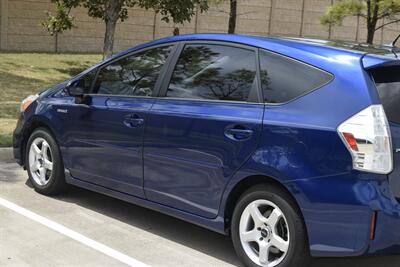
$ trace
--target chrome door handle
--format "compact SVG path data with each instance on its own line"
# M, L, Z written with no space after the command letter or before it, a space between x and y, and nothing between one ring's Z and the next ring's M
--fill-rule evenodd
M144 119L139 117L137 114L130 114L124 117L123 124L128 127L131 128L135 128L139 127L144 123Z
M229 128L225 130L225 136L229 138L230 139L237 141L244 141L250 139L253 134L253 130L247 128L241 127L232 127L234 128Z

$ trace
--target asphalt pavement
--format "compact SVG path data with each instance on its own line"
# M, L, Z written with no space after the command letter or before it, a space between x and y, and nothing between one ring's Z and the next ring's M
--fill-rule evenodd
M172 217L96 193L72 186L67 192L59 196L49 197L36 193L28 181L26 172L13 162L10 149L0 148L0 266L125 266L129 265L142 266L242 266L235 254L229 238ZM342 259L333 258L315 259L312 267L322 266L333 267L371 267L375 266L396 267L400 266L400 256L386 256Z

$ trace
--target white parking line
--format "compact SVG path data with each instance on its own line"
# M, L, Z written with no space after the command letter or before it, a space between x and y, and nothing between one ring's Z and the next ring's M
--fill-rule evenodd
M57 232L73 239L104 254L109 256L117 260L130 266L141 267L149 267L149 266L135 259L130 257L107 246L89 238L62 225L57 223L37 214L15 204L11 202L0 197L0 205L41 224Z

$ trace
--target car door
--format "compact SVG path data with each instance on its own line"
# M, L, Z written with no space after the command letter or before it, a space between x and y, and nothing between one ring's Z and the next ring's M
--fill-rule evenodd
M158 86L158 78L173 48L172 44L137 52L117 59L99 68L96 79L93 83L91 92L88 96L88 103L81 105L74 104L69 107L68 118L64 126L64 138L66 142L64 151L66 166L73 178L88 182L125 193L143 197L143 160L142 156L143 138L143 132L147 117L147 113L154 102L153 95Z
M146 197L150 200L178 209L205 217L212 218L216 216L223 191L229 179L251 155L257 146L261 129L264 105L258 102L259 98L256 49L224 43L203 42L197 43L188 42L181 45L165 77L160 95L150 110L147 120L144 137L144 185Z

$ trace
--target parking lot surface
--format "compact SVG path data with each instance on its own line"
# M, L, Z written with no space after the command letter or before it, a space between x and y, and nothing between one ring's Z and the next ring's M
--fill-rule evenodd
M26 172L13 162L10 149L0 149L0 266L125 266L129 265L144 266L242 266L235 254L229 238L166 215L162 214L89 191L73 187L62 196L48 197L35 193L28 181ZM372 257L348 259L316 259L311 267L324 266L347 267L400 266L400 256Z

